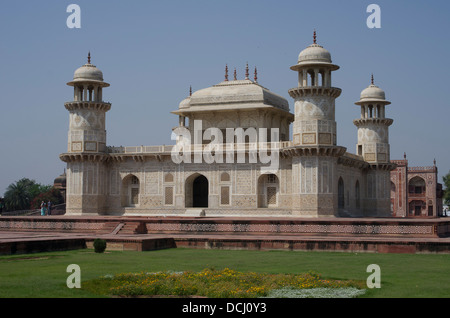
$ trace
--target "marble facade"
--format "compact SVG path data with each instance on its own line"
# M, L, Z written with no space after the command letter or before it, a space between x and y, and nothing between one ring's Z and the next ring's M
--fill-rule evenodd
M103 89L110 85L103 81L103 73L89 62L76 70L73 81L67 84L74 87L74 100L65 104L69 117L68 150L59 156L67 165L67 215L171 215L246 216L337 217L390 216L390 171L396 167L390 160L388 128L394 120L385 117L387 101L382 90L372 83L361 94L361 98L355 104L361 107L361 117L353 121L358 129L357 154L348 153L345 147L337 145L337 133L335 117L335 102L342 90L332 86L332 73L340 68L332 63L330 53L317 43L314 36L314 42L300 53L297 64L290 68L298 74L298 84L288 92L294 100L294 113L289 112L289 101L258 84L256 69L254 79L250 80L248 66L243 80L229 79L227 67L224 81L216 85L190 93L173 113L179 117L179 128L193 134L192 139L178 138L172 146L107 147L105 124L106 116L112 105L102 101ZM201 138L211 127L231 138L221 140L213 150L215 160L211 164L202 153L209 146L209 141ZM174 162L174 153L179 151L192 143L196 145L188 155L191 161ZM227 129L242 130L243 134L227 135ZM201 123L200 135L195 135L195 123ZM222 150L224 155L220 161L217 154ZM277 158L275 169L268 168ZM253 135L259 138L257 143L252 142ZM289 132L292 123L292 140ZM201 161L194 160L198 154Z

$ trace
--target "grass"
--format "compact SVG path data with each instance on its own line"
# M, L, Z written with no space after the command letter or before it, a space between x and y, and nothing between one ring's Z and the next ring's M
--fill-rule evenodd
M313 271L320 274L323 279L334 280L352 280L365 281L370 274L365 271L369 264L378 264L381 269L381 288L368 290L362 297L381 298L450 297L450 254L384 254L321 252L204 250L178 248L165 250L142 252L126 251L122 252L116 251L100 254L88 249L81 250L0 257L0 298L13 297L35 298L40 297L80 298L85 297L106 297L99 294L100 290L86 288L90 281L106 275L115 275L121 273L171 271L192 271L199 272L206 268L222 269L227 268L242 272L297 274ZM81 289L69 289L66 285L66 280L70 274L65 271L70 264L78 264L81 269Z

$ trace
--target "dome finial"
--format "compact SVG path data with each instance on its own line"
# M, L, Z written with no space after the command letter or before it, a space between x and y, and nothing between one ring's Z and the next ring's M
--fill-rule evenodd
M255 65L254 78L254 80L257 84L257 69Z
M371 77L371 85L374 85L374 77L372 72Z
M313 41L314 39L314 44L316 44L316 38L317 40L316 31L314 28Z
M88 53L88 64L91 64L91 59L90 50Z
M237 80L237 76L236 67L234 70L234 80Z
M245 79L248 80L249 78L249 70L248 63L247 61L246 68Z
M228 81L228 67L226 63L225 72L225 81Z
M189 95L190 96L192 96L192 86L190 86Z

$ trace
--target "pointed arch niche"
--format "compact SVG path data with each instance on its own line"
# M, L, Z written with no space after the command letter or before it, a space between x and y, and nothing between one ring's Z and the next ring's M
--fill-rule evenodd
M139 178L133 174L129 174L122 180L121 197L121 203L122 207L135 207L139 206L140 183Z
M259 177L258 182L258 208L263 208L278 207L279 182L279 178L274 174L264 174Z
M194 207L203 207L207 208L209 203L209 182L207 178L203 175L198 173L194 173L194 174L188 177L185 182L185 208Z

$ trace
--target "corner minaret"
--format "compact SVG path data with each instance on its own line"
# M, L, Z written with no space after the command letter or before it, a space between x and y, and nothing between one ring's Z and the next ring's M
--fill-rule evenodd
M103 74L95 65L91 64L91 57L89 52L87 63L76 70L72 81L66 84L74 88L74 95L73 100L64 104L70 115L67 152L60 155L60 159L67 163L67 171L66 214L78 215L85 214L102 214L105 208L106 200L106 168L105 164L108 158L106 143L105 117L107 111L111 109L111 104L103 101L102 94L102 89L110 85L103 81Z
M84 152L91 153L101 153L106 152L106 143L105 114L110 108L112 104L103 102L102 95L102 89L111 85L103 81L103 74L95 65L91 64L90 52L88 55L88 63L79 68L75 71L73 81L66 84L74 88L74 100L70 102L65 102L65 107L70 113L70 122L68 144L68 153L75 153Z
M330 146L336 145L335 99L341 94L341 89L332 87L332 71L338 70L339 66L332 64L331 55L329 52L317 43L316 32L314 31L313 43L301 52L298 57L298 63L290 69L298 72L298 87L289 90L289 94L295 101L295 120L293 124L293 139L294 145L309 146L317 146L321 145Z
M358 141L356 150L357 154L363 157L366 162L373 163L388 163L390 159L389 132L389 126L393 123L393 119L385 118L385 106L391 103L386 100L384 91L374 84L373 74L371 80L371 84L361 92L360 99L355 104L361 106L361 118L352 121L358 128Z
M374 84L373 76L372 74L371 84L360 93L360 100L354 104L361 106L361 117L352 121L358 128L358 133L357 154L361 156L369 165L366 178L366 197L363 203L366 216L390 216L390 171L394 169L395 165L390 162L389 127L393 122L393 119L385 118L385 106L391 103L386 100L384 91Z
M332 87L332 72L338 70L339 66L332 63L331 54L317 43L316 31L314 31L313 43L299 53L297 64L289 69L298 72L298 86L289 90L289 94L294 100L295 113L293 125L292 160L293 181L292 206L294 215L312 217L331 217L336 216L338 209L337 182L333 179L337 174L338 158L345 153L346 148L337 145L337 137L335 115L335 99L341 95L341 88Z

